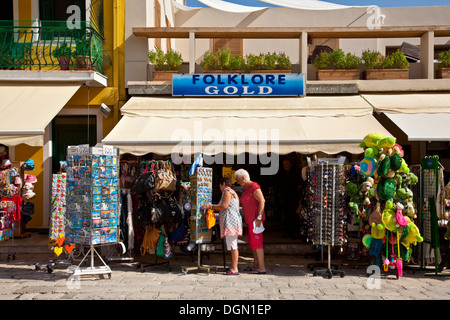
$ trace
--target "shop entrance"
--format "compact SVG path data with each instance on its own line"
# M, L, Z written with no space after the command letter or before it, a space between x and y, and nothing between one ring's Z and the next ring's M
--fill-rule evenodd
M52 169L53 173L57 173L60 167L59 161L65 161L67 146L72 145L88 144L91 146L95 146L97 142L97 123L96 116L58 116L53 119L52 130L53 143L52 154Z

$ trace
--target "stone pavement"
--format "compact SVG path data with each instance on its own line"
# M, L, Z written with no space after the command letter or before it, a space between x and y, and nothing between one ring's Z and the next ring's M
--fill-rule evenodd
M197 266L197 261L186 255L178 255L170 259L171 272L166 265L147 267L142 273L137 261L127 263L109 262L113 274L110 279L99 276L84 276L78 281L70 281L70 274L66 272L67 266L56 266L51 274L43 270L35 270L34 263L48 261L54 257L50 254L17 253L14 260L7 261L5 257L0 256L0 300L183 300L207 300L239 300L244 301L265 300L266 304L269 300L331 300L335 299L354 300L423 300L450 299L450 277L436 277L426 276L424 271L404 270L404 276L397 280L394 276L367 277L365 267L357 268L339 264L339 269L346 272L344 277L335 276L330 279L320 276L313 276L313 272L307 268L307 264L318 262L313 259L306 259L302 256L288 255L266 255L267 275L254 275L243 271L246 266L251 264L252 259L244 255L240 257L239 266L242 274L235 276L226 276L221 273L222 266L217 270L213 267L209 273L201 271L181 272L184 266ZM222 264L222 255L216 253L204 258L203 263L214 267ZM154 256L146 256L142 262L154 262Z

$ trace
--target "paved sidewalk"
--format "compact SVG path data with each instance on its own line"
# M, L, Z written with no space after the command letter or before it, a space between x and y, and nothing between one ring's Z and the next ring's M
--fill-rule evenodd
M182 272L182 266L197 266L197 261L188 256L178 256L170 259L171 271L164 265L149 267L142 274L137 262L129 263L110 262L110 266L113 271L111 279L95 276L83 276L79 282L71 282L65 266L56 266L52 273L48 273L44 270L35 270L34 263L48 261L54 256L50 254L28 254L22 253L16 255L16 259L7 262L5 257L0 257L0 300L134 300L138 299L159 300L327 300L339 299L352 300L423 300L450 299L450 277L435 277L425 276L423 271L404 271L404 276L397 280L394 276L367 277L365 267L356 268L339 265L339 269L346 272L345 277L334 276L331 280L321 276L313 276L313 272L307 268L308 263L315 263L315 259L306 259L302 256L266 255L267 275L255 275L242 271L246 266L251 264L251 258L240 256L239 266L242 274L235 276L226 276L213 268L210 273L202 272ZM209 258L204 258L203 264L214 266L221 265L222 254L211 254ZM147 262L152 263L155 256L147 256Z

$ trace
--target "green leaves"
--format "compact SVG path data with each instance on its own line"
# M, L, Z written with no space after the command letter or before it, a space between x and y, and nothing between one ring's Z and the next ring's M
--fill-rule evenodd
M150 63L155 65L155 70L160 71L169 71L176 70L182 65L183 61L179 53L171 49L165 54L161 49L157 48L148 52L148 57Z

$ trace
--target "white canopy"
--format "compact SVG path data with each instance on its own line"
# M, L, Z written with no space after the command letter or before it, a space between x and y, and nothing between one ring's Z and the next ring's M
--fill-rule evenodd
M356 6L349 6L341 5L323 1L315 0L259 0L259 1L278 6L287 8L307 10L326 10L345 9L354 7Z
M228 12L237 13L245 13L258 11L266 9L268 7L256 7L241 5L236 4L225 1L219 0L197 0L200 2L212 8Z

